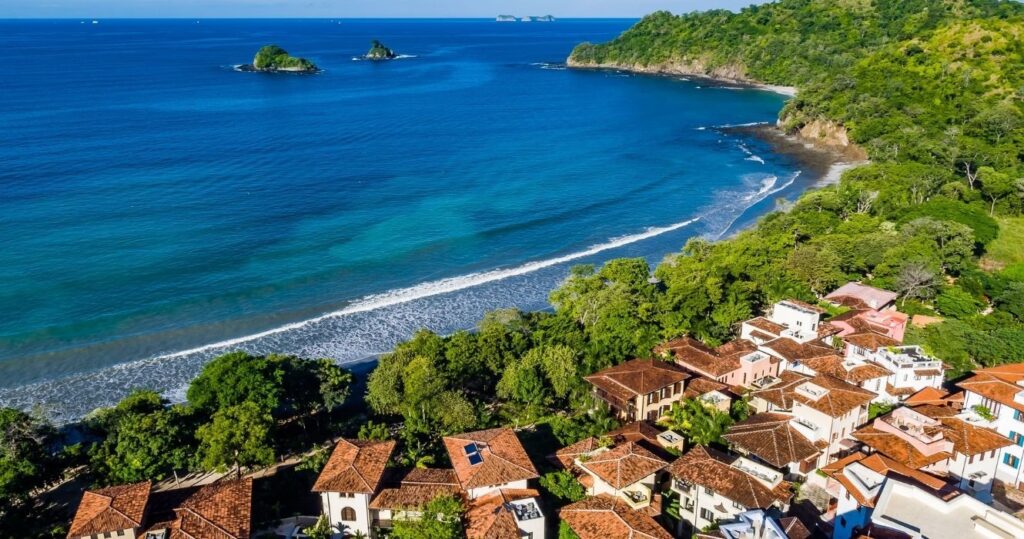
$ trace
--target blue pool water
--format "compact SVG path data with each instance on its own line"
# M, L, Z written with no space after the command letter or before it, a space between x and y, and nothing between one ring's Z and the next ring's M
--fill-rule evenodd
M576 42L609 40L632 24L626 20L562 21L550 24L501 24L488 21L252 20L0 21L0 44L6 63L0 89L0 404L47 407L57 418L72 419L137 387L151 387L175 396L209 357L230 348L287 352L355 361L383 351L421 326L444 332L471 326L485 310L501 307L539 308L574 263L596 263L617 256L646 256L654 263L697 233L715 237L757 218L781 196L792 198L817 179L790 155L773 154L765 142L715 131L714 126L774 121L785 97L764 91L706 87L697 81L566 70L560 65ZM324 68L318 75L272 75L234 71L265 43L276 43ZM354 61L376 38L409 57L385 63Z

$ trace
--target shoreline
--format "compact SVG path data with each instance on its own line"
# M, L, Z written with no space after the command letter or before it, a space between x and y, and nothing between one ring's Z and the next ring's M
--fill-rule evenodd
M571 69L602 71L616 71L664 77L681 78L688 80L699 79L718 87L729 86L738 86L747 89L752 89L768 91L789 97L794 97L799 93L798 87L769 84L745 78L732 77L719 74L704 72L674 64L666 64L655 66L623 65L614 63L594 64L586 64L575 62L571 58L566 61L566 66Z
M735 133L747 137L754 137L770 143L773 153L786 154L794 158L802 170L814 177L814 183L804 183L800 195L809 190L838 180L839 175L847 168L836 168L846 166L834 152L801 142L795 136L787 135L776 125L769 123L755 125L708 127L722 132ZM360 312L381 301L387 304L408 299L396 297L392 294L380 294L363 299L372 301L350 304L336 312L330 312L299 322L289 324L256 334L188 349L141 360L146 363L168 357L181 357L186 355L240 345L265 335L269 336L297 326L315 323L349 312ZM340 364L359 375L369 374L375 367L381 352L346 361ZM778 209L762 205L758 211L729 233L733 234L755 225L762 215ZM493 272L485 272L469 276L488 282L510 271L514 273L522 271L524 266ZM524 267L532 267L538 264L547 266L556 261L579 258L583 254L598 252L592 247L586 251L541 262L527 263ZM175 402L183 400L182 388L170 387L160 392ZM422 284L403 291L410 292L417 298L435 295ZM456 290L480 283L460 283ZM681 228L691 222L687 221L666 228ZM65 417L66 425L72 425L79 420ZM645 237L651 234L652 229L633 236ZM612 243L619 244L624 238L616 238ZM744 83L737 83L749 88L754 86ZM710 81L715 79L708 77L700 77ZM600 250L607 248L605 243ZM424 283L429 285L438 283Z

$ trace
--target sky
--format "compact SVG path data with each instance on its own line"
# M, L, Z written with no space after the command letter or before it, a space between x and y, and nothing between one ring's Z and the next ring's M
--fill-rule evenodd
M38 17L43 18L181 17L190 18L217 17L245 18L254 17L333 17L340 18L375 17L493 17L499 14L528 15L553 15L557 17L638 17L657 10L667 10L678 13L716 8L735 9L763 1L749 0L0 0L0 18Z

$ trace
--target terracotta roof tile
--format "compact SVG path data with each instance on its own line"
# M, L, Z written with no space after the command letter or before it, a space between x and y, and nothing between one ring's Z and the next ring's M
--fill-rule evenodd
M245 478L236 480L220 481L202 487L187 499L177 511L177 520L172 526L171 539L246 539L250 537L252 522L252 478Z
M722 437L735 446L756 456L761 460L779 469L793 462L800 462L821 454L817 447L790 424L792 417L786 414L770 413L762 413L751 416L746 420L731 426Z
M516 519L510 506L510 502L539 497L539 491L528 489L502 489L496 492L483 496L472 501L466 512L466 539L520 539L521 535Z
M313 487L313 492L375 493L379 486L387 464L396 446L395 441L377 441L341 440L335 447L328 461Z
M768 508L776 502L787 502L792 496L789 483L783 481L773 488L768 487L755 478L731 466L734 459L710 450L702 446L696 446L669 466L670 473L675 477L687 482L709 488L721 495L748 508Z
M893 433L882 431L870 425L853 432L852 436L866 445L892 459L914 469L920 469L952 457L950 453L943 451L929 455L925 455L919 451L908 441Z
M637 421L627 424L617 429L608 432L605 436L609 436L618 443L620 442L619 438L624 441L635 442L646 442L650 444L658 445L657 437L663 431L649 421Z
M922 404L943 405L948 402L949 394L943 390L931 387L925 387L905 400L904 404L908 406L913 406Z
M635 359L600 371L584 378L589 382L615 395L628 400L640 395L644 395L686 380L691 376L675 365L666 361L647 359Z
M834 418L841 417L859 406L866 406L876 395L872 392L827 375L811 377L790 371L785 371L780 376L780 382L767 388L753 392L752 396L761 398L783 409L792 409L795 401ZM797 390L805 383L811 383L826 390L825 395L815 400Z
M805 343L801 343L786 337L781 337L762 344L762 349L766 349L791 362L797 362L811 358L835 355L837 350L818 341L812 341Z
M886 348L892 346L899 346L901 342L873 331L866 331L844 336L843 340L847 343L867 350L876 351L881 348Z
M413 468L402 475L398 485L380 489L377 495L370 502L369 507L376 509L415 509L419 508L440 495L457 495L460 491L458 479L453 469L435 469Z
M719 352L708 347L699 341L687 336L669 342L661 345L655 349L655 353L662 355L668 353L675 361L679 365L692 371L716 378L734 371L740 367L739 358L732 356L723 357Z
M625 488L666 467L668 463L650 451L634 442L628 442L604 451L590 454L588 459L579 466L590 472L615 489Z
M706 377L700 376L689 381L684 392L684 398L696 398L715 391L725 393L729 390L729 386Z
M907 466L882 454L876 453L869 454L861 453L854 453L840 460L823 467L821 471L844 486L860 505L867 507L873 507L876 499L867 497L843 472L846 467L855 463L862 465L875 472L888 477L893 476L898 476L940 496L955 490L952 485L945 480L927 473Z
M582 500L561 509L560 516L581 539L671 539L672 536L653 519L647 515L629 508L624 501L607 495L600 495Z
M786 326L774 322L765 317L757 317L746 321L745 323L751 326L776 337L786 330Z
M112 487L91 491L85 491L70 527L68 537L72 538L137 528L141 528L152 484L147 482Z
M1024 363L1014 363L974 371L974 376L956 384L961 388L978 394L996 401L1009 407L1024 412L1024 405L1013 400L1017 393L1024 391L1024 387L1016 385L1024 379Z
M515 433L510 429L499 428L456 435L442 438L460 483L464 489L501 485L517 481L536 478L538 474ZM471 464L465 448L471 444L475 444L482 461L477 464Z
M563 468L571 470L575 465L575 459L581 455L588 454L599 447L598 438L590 437L572 444L556 451L554 455L555 460L561 464Z
M784 533L786 533L788 539L807 539L811 536L811 532L807 528L797 517L782 517L779 521Z
M801 361L803 365L819 374L827 374L853 384L858 384L868 380L891 376L893 372L873 362L862 362L848 369L843 358L836 355L829 355L816 358L811 358Z

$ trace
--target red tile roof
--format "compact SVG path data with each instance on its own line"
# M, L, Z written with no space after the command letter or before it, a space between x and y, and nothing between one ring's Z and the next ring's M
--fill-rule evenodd
M949 395L946 391L931 387L925 387L905 400L904 404L908 406L912 406L924 404L941 405L947 404Z
M841 417L859 406L865 406L877 396L872 392L858 387L828 375L820 375L811 377L790 371L785 371L780 376L781 381L775 385L750 393L754 397L759 397L783 409L790 410L796 401L833 418ZM811 383L827 390L825 395L815 400L796 390L805 383Z
M696 446L669 466L669 472L675 477L686 482L708 488L729 499L749 509L758 508L767 508L778 502L788 502L791 498L790 483L782 481L772 489L755 478L730 465L735 459L718 453L701 446Z
M786 330L786 326L774 322L765 317L761 316L746 321L745 323L764 332L771 334L773 338L779 335Z
M616 490L627 487L666 467L668 463L650 451L634 442L627 442L621 445L596 453L591 453L587 459L579 465L583 468L592 473Z
M538 474L515 433L510 429L499 428L456 435L442 438L460 483L464 489L502 485L518 481L536 478ZM464 447L471 444L475 444L482 461L478 464L471 464Z
M757 349L755 344L742 340L735 340L725 344L716 349L711 349L699 341L687 336L685 336L657 346L654 351L658 356L668 354L675 360L677 364L687 369L715 378L725 375L740 368L740 357Z
M152 484L147 482L112 487L91 491L85 491L70 527L68 537L72 538L95 535L137 528L141 528Z
M378 489L387 464L396 446L396 442L390 441L341 440L335 447L328 461L313 487L314 492L372 493Z
M204 486L188 498L176 512L178 521L172 526L171 539L248 539L252 530L252 478L222 481Z
M653 519L644 513L630 509L623 500L606 495L597 495L567 506L560 510L561 519L582 539L670 539L673 537Z
M901 342L884 335L871 331L866 331L844 336L843 340L847 343L867 350L876 351L881 348L886 348L892 346L899 346Z
M887 476L895 475L903 477L920 486L935 493L945 492L953 489L949 483L943 479L907 466L880 453L867 454L858 452L822 467L821 471L844 486L849 493L863 506L873 507L876 500L867 498L843 473L844 468L854 463L858 463L877 473Z
M819 374L827 374L853 384L859 384L865 381L889 376L893 374L891 371L873 362L865 362L848 369L843 359L835 354L816 358L811 358L801 361L803 365Z
M642 359L635 359L600 371L584 378L590 383L618 397L629 401L639 395L643 395L660 390L690 378L689 374L673 364L662 360Z
M521 537L516 518L509 503L539 497L539 492L531 489L500 489L499 491L486 495L471 501L466 514L467 525L466 530L466 539L520 539Z
M712 392L720 392L728 396L729 386L706 377L700 376L689 381L684 392L684 398L696 398Z
M957 384L962 389L973 392L1020 411L1024 411L1024 405L1013 400L1016 394L1024 390L1018 383L1024 380L1024 363L1013 363L984 369L976 370L973 376Z
M731 426L722 437L733 445L757 457L761 460L779 469L793 462L801 462L820 454L820 450L790 424L792 416L778 413L762 413L751 416L746 420Z
M563 468L571 470L575 465L575 459L582 455L592 452L600 447L598 439L594 437L589 437L558 450L554 455L555 459L561 464Z
M453 469L434 469L414 468L405 472L397 486L382 488L370 502L369 507L375 509L417 509L439 496L444 495L457 495L460 491L458 479Z
M791 362L797 362L808 359L833 355L837 354L835 348L829 346L819 341L812 341L804 343L800 343L787 337L781 337L762 344L761 347L775 353L778 356Z

